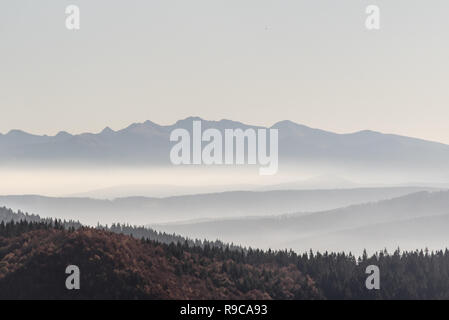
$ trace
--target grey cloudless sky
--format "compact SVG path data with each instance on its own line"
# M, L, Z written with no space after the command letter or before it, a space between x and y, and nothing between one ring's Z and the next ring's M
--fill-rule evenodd
M226 118L259 125L271 125L277 121L287 119L310 126L343 133L366 129L412 136L449 143L449 91L447 87L449 74L449 2L445 0L340 0L70 0L2 0L0 6L0 132L5 133L14 128L40 134L54 134L61 130L77 133L86 131L97 132L107 126L118 130L134 122L149 120L162 124L170 124L179 119L194 115L213 120ZM65 28L65 7L71 4L78 5L81 11L81 31L70 31ZM372 4L379 5L381 12L381 30L369 32L365 27L366 7Z

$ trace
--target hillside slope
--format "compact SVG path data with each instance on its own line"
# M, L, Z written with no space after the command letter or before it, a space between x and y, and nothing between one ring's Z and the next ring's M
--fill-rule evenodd
M69 231L52 228L46 228L28 231L26 225L18 225L16 234L6 237L4 228L0 227L0 263L0 299L286 299L319 298L320 296L311 278L303 275L294 264L288 263L284 264L246 261L240 252L224 252L214 248L189 249L180 245L164 245L149 241L143 241L127 236L99 230L82 228L76 231ZM77 265L81 271L81 289L70 291L65 288L65 267L72 264Z

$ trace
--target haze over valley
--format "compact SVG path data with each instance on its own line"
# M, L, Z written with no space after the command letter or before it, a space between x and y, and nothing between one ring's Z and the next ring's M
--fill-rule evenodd
M448 193L443 191L449 189L449 146L440 143L370 131L341 134L311 128L288 121L281 121L271 127L279 130L279 173L273 176L260 176L255 166L172 166L168 158L172 144L169 140L170 131L177 127L192 130L192 121L202 121L203 128L216 128L222 132L227 128L261 128L230 120L210 121L189 117L168 126L162 126L150 121L136 123L116 132L108 128L99 133L71 134L63 131L55 136L39 136L16 130L0 136L0 172L7 183L0 186L0 206L48 217L79 221L88 225L121 223L151 227L155 229L194 238L217 239L246 246L277 249L291 248L297 251L318 250L359 251L366 248L372 251L399 246L412 249L419 244L436 248L445 246L446 237L441 226L445 224Z

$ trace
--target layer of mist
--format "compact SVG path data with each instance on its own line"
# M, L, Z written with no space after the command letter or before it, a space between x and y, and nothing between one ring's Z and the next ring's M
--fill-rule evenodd
M70 197L47 197L32 195L0 196L0 206L5 206L12 209L25 211L45 217L53 217L76 220L86 224L94 225L98 222L105 224L117 222L141 225L192 220L196 221L201 220L227 218L236 218L248 216L270 216L288 213L299 212L305 213L322 210L328 210L338 207L393 198L414 192L431 189L423 187L398 187L396 188L368 188L325 190L285 190L252 192L254 191L237 191L218 193L179 196L163 198L134 197L120 198L112 200ZM213 238L221 236L218 232Z
M418 248L443 249L449 245L449 236L447 232L449 224L449 191L438 191L430 192L422 191L391 199L306 214L301 213L268 217L229 219L192 223L182 223L151 226L167 232L174 232L197 238L219 239L254 247L263 248L281 249L290 248L297 251L306 251L310 249L322 251L349 251L360 253L365 248L372 252L386 248L391 251L399 247L405 250L413 250Z

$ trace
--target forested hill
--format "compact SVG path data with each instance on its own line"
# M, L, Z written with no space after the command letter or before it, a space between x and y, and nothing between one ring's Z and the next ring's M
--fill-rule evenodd
M178 243L169 245L97 229L84 227L66 229L59 223L32 222L0 223L0 298L81 299L119 298L124 299L449 299L449 251L432 252L420 251L388 254L383 252L371 257L365 255L359 258L343 253L321 253L298 254L286 251L234 250L206 245L201 247ZM65 267L72 264L79 266L81 273L81 289L69 291L65 287ZM366 266L375 264L380 268L380 290L366 290Z
M58 223L52 225L42 222L23 222L0 224L0 299L138 299L313 299L322 297L311 278L300 272L293 260L279 260L276 255L256 254L207 246L199 247L177 244L166 245L148 240L139 240L129 236L91 228L65 229ZM70 291L65 288L66 275L65 270L68 265L77 265L81 272L81 289Z

